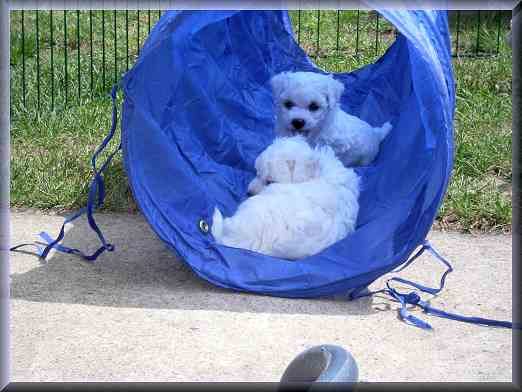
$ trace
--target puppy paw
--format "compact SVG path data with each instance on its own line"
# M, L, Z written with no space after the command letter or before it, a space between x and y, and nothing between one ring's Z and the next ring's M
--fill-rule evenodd
M255 177L250 183L248 186L247 191L248 195L252 196L257 194L261 192L261 191L264 187L264 184L262 180L257 177Z

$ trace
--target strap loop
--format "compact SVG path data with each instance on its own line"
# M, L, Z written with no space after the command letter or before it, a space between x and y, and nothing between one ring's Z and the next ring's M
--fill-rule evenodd
M90 262L94 262L100 254L106 251L114 251L114 245L107 242L103 234L95 221L93 214L96 208L100 208L103 204L105 196L105 187L103 178L103 174L109 165L116 153L120 151L122 146L121 139L117 148L112 152L98 169L96 163L98 156L102 153L114 136L118 122L116 96L120 86L118 83L113 86L110 94L113 106L111 127L109 132L94 153L91 159L91 164L94 174L89 186L87 205L66 218L56 239L52 239L50 235L44 232L39 234L47 244L43 251L38 247L38 253L41 258L45 260L51 249L65 253L78 255L83 259ZM92 254L88 255L77 249L67 247L60 244L64 237L65 233L65 225L73 221L84 214L86 213L89 226L97 234L102 246ZM14 252L19 248L29 244L22 244L9 249Z
M407 309L407 305L419 306L426 314L458 321L488 326L516 329L521 329L521 325L506 321L501 321L476 317L471 317L463 316L443 311L432 307L428 302L422 301L418 293L414 291L407 293L401 293L391 286L391 282L399 282L413 287L421 291L434 295L440 293L444 287L446 278L449 273L453 271L451 264L435 250L429 242L425 241L419 251L399 269L392 272L402 271L416 259L426 250L427 250L448 268L441 277L439 288L428 287L399 277L392 277L386 281L386 289L385 289L368 294L371 295L381 292L385 293L401 303L401 307L399 310L399 315L403 321L420 328L429 330L433 329L430 324L410 314Z

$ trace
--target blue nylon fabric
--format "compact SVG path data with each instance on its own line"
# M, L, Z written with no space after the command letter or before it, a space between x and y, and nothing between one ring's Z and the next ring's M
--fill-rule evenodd
M285 297L314 297L344 292L367 285L404 262L425 239L446 191L453 163L453 120L455 99L446 11L378 10L400 30L399 37L381 59L353 72L334 75L347 86L341 101L343 109L377 126L390 119L394 128L382 145L380 154L370 166L356 168L362 179L360 215L355 232L317 255L298 261L288 261L216 244L211 235L198 229L201 218L211 224L212 213L216 204L228 217L246 197L247 185L254 175L254 159L273 139L274 111L269 82L270 77L282 71L301 70L321 72L294 40L287 11L171 11L164 14L152 31L135 65L121 80L125 95L122 117L122 145L126 170L137 203L157 235L201 277L221 287Z

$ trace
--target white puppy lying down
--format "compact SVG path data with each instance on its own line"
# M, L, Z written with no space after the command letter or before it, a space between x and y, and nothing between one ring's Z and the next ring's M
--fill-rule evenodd
M317 253L343 238L355 229L359 206L358 201L360 179L352 169L346 168L336 157L332 149L328 147L311 148L302 136L277 138L256 160L255 164L258 176L249 186L251 193L258 193L242 202L232 217L224 218L218 208L214 210L212 233L217 242L232 247L247 249L275 257L287 259L300 259Z
M290 136L299 134L305 136L311 145L319 145L323 144L331 146L338 157L346 166L361 165L368 165L374 160L379 151L380 144L392 128L391 124L387 122L380 127L374 128L364 121L343 111L340 107L339 102L345 86L331 76L312 72L283 72L273 77L270 82L276 106L276 136Z

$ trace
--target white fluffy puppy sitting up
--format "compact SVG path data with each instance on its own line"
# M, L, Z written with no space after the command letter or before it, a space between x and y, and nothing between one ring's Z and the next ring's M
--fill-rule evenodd
M305 136L311 145L327 145L332 147L345 166L362 165L368 165L374 160L379 151L380 144L392 128L391 124L387 122L380 127L374 128L364 121L343 111L340 107L339 101L345 86L331 76L312 72L283 72L273 77L270 82L276 106L276 122L275 131L277 136L286 136L301 135Z
M257 178L252 181L249 188L252 193L258 193L240 204L236 212L232 217L224 218L219 210L215 209L213 217L212 233L217 242L231 247L247 249L275 257L294 260L313 255L340 240L355 229L359 206L358 200L360 179L352 169L345 168L330 147L311 148L302 136L278 138L256 159Z

